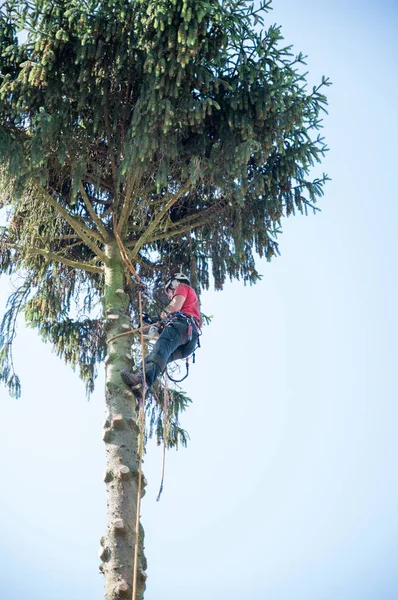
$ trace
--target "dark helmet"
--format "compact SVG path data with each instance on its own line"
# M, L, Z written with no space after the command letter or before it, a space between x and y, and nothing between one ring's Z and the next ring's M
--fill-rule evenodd
M172 275L166 282L164 288L166 292L170 288L174 290L180 282L190 286L190 281L188 277L184 274L179 272Z

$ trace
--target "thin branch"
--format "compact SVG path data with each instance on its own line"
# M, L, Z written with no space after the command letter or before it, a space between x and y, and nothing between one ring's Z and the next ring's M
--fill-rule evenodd
M189 217L186 217L177 222L173 223L173 227L167 230L163 233L155 236L146 241L150 243L185 233L204 225L208 221L209 215L213 213L217 205L214 205L203 210ZM227 206L227 204L221 207L218 213L219 215Z
M74 235L69 235L53 236L51 237L51 241L60 241L75 240L79 238L80 237L76 234ZM39 240L41 240L42 241L40 237ZM45 240L46 242L49 240Z
M106 135L108 139L108 150L111 155L111 166L114 189L113 191L117 199L118 193L117 176L117 172L114 154L112 150L111 139L111 134L109 124L108 99L108 95L106 91L106 96L104 108L104 123L105 127Z
M40 255L46 258L50 261L52 260L64 264L73 268L78 269L84 270L89 272L102 274L104 271L102 267L97 267L97 266L82 262L70 260L56 253L49 251L45 249L37 248L32 247L27 250L27 249L21 246L14 244L3 242L3 246L12 249L19 251L23 253Z
M82 182L80 182L79 185L80 192L82 196L83 200L92 219L96 225L103 238L104 243L109 239L109 235L106 229L101 220L98 216L94 210L89 198L85 190Z
M153 270L157 270L163 266L162 262L157 264L151 262L150 260L146 258L141 255L139 255L136 257L138 264L143 265L148 269Z
M189 179L180 189L176 194L172 196L168 202L164 206L157 214L156 216L138 240L135 245L133 249L131 254L132 258L136 257L140 249L151 237L151 233L155 231L158 226L165 215L173 205L177 202L179 198L189 190L191 183Z
M133 194L135 188L139 187L141 179L141 175L139 175L137 180L129 176L127 178L128 183L127 183L125 195L122 208L118 222L118 232L121 234L131 212L130 207L130 201ZM133 169L132 165L131 172Z
M45 196L48 201L76 232L78 235L84 242L95 254L102 263L107 264L108 260L106 256L94 242L88 237L92 232L78 221L75 217L69 214L67 210L62 207L53 197L36 182L34 184L38 191Z

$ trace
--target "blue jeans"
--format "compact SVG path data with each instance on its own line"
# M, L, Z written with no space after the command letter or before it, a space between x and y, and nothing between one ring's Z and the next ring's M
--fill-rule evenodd
M150 388L158 377L160 373L164 372L168 363L188 356L195 350L198 337L198 333L196 329L191 327L184 317L178 317L166 325L153 347L151 351L146 357L144 362L145 368L145 379L147 387ZM189 335L192 328L191 338Z

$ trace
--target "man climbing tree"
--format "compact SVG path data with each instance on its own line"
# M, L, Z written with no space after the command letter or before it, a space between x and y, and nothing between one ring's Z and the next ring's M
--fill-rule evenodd
M163 373L168 363L183 358L189 357L195 350L200 333L200 329L202 322L196 293L190 286L190 282L187 276L181 273L176 273L165 283L165 291L171 301L160 314L162 331L152 350L145 358L143 370L136 374L123 370L121 374L122 379L133 391L140 398L143 388L150 389L159 374Z
M98 365L105 363L107 418L104 425L107 467L108 525L101 543L101 569L105 577L105 599L116 600L133 592L137 599L143 598L146 577L142 527L136 554L141 473L138 449L139 430L134 397L121 380L121 371L131 372L131 335L119 336L132 328L130 316L138 323L141 282L149 294L169 273L184 272L198 293L212 282L221 290L227 277L253 283L258 280L254 254L270 259L278 253L277 237L283 217L313 209L327 177L310 179L310 167L321 160L326 148L317 132L326 100L321 88L329 83L326 79L309 92L300 69L304 59L283 46L279 27L260 30L268 3L256 8L245 0L85 0L41 0L35 3L7 0L0 7L0 207L6 223L0 229L0 273L18 276L19 286L12 295L0 329L0 378L14 395L20 394L20 381L14 370L12 351L16 319L21 313L73 368L77 366L89 392L93 390ZM186 440L177 420L172 421L166 442L170 447ZM161 410L152 392L148 400L151 419L161 419ZM172 393L173 415L186 405L183 394ZM163 365L155 362L153 377ZM161 438L162 428L154 426Z

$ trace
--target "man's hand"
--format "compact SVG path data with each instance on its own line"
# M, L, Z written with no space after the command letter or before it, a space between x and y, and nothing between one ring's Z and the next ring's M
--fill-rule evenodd
M174 296L172 300L166 308L166 309L161 312L160 315L161 319L167 318L170 314L175 313L180 311L184 303L185 299L186 298L182 295L176 295L178 296Z

